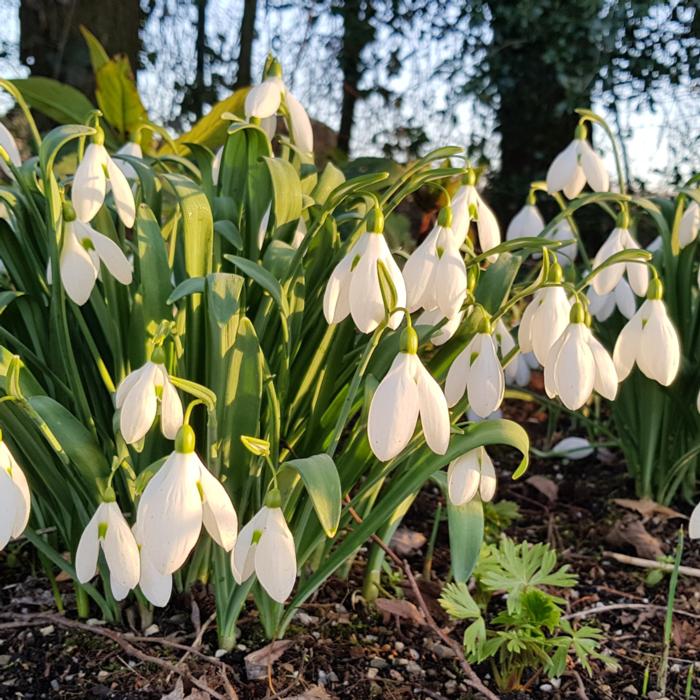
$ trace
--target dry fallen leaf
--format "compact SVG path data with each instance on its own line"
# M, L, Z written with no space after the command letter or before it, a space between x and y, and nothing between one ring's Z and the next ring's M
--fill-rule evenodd
M401 556L406 556L421 548L426 543L426 538L424 534L416 532L404 527L399 527L390 541L390 547Z
M558 496L558 485L550 479L546 477L538 475L535 475L528 478L526 482L541 493L551 502L556 501Z
M375 602L376 607L383 613L388 615L392 615L412 621L416 624L425 625L426 623L424 615L414 604L407 600L395 599L378 598Z
M258 680L266 678L268 674L268 667L280 658L292 643L290 640L279 640L271 643L247 655L244 659L247 678L250 680Z
M621 507L638 512L642 515L645 520L655 515L658 515L665 519L681 518L686 520L686 516L666 506L657 503L650 499L646 498L640 500L620 498L616 498L612 501Z
M638 556L645 558L654 560L664 555L660 540L650 534L645 528L640 520L632 518L627 518L616 522L605 538L608 542L614 545L624 547L626 546L634 548Z

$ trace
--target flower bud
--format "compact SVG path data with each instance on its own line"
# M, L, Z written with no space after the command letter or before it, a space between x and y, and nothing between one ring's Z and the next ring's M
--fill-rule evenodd
M417 354L418 346L418 337L416 332L412 326L408 326L402 333L401 338L401 352L413 355Z
M452 210L450 206L444 206L440 211L438 217L438 223L440 226L449 228L452 224L453 215L452 214Z
M195 448L195 435L194 431L190 426L185 424L179 429L175 439L175 451L179 453L186 454L194 452Z
M650 280L647 293L647 299L654 300L659 300L663 298L663 282L657 277L655 277Z
M281 494L278 488L273 488L265 495L264 505L269 508L281 508Z

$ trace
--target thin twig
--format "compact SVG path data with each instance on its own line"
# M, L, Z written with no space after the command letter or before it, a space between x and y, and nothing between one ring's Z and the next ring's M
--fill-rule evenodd
M618 562L642 568L655 569L667 572L672 572L675 566L671 563L636 557L609 551L603 551L603 556L611 558ZM700 569L686 566L680 566L678 570L680 574L686 575L691 577L700 578Z
M575 670L573 670L572 673L575 678L577 682L577 689L576 693L577 697L581 700L589 700L583 681L579 673Z
M666 612L666 606L638 603L616 603L590 608L574 613L572 613L562 616L562 619L581 619L599 613L627 609L632 610L636 609L641 610L651 610L661 612ZM700 619L700 614L692 613L687 611L675 609L673 614L676 614L696 619Z
M370 537L405 574L411 587L412 592L425 619L427 625L454 653L459 662L465 676L465 683L479 692L489 700L499 700L499 696L495 694L486 687L467 660L461 645L444 632L437 624L429 610L410 566L406 560L402 560L378 535L374 534ZM351 516L358 524L362 524L362 518L349 504L349 499L346 495L345 501Z
M194 677L187 668L181 668L166 660L146 653L131 643L130 639L134 641L151 641L170 646L188 649L188 647L163 639L142 638L133 636L128 640L125 635L104 627L90 625L69 619L60 615L49 613L20 614L12 613L0 613L3 618L12 618L13 622L1 624L1 628L8 628L39 624L43 621L74 629L104 637L119 645L126 653L144 662L158 666L166 671L176 673L201 690L208 693L217 700L234 700L237 696L231 687L226 697L211 688L204 682ZM194 650L191 652L203 656Z

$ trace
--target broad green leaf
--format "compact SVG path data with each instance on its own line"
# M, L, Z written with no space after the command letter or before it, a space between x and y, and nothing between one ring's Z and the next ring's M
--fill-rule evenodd
M291 163L280 158L264 157L271 180L274 202L274 220L277 227L296 220L301 216L302 206L302 200L301 183L298 175Z
M341 510L341 489L339 477L334 461L329 455L319 454L307 458L291 460L284 463L283 467L294 469L299 473L306 489L310 496L319 521L328 537L335 536L339 523Z
M95 74L105 65L111 60L103 46L94 34L85 26L81 24L80 31L88 47L92 67Z
M243 249L243 241L240 232L233 222L228 220L215 221L214 228L215 232L217 233L239 251Z
M75 416L53 399L47 396L36 395L27 399L30 406L41 417L57 440L60 448L76 466L86 480L104 484L110 473L110 467L102 452L91 434Z
M270 294L284 315L288 317L289 313L287 302L282 292L281 286L279 282L270 272L260 265L246 258L233 255L225 255L224 257L235 265L245 274L256 282L266 291Z
M476 298L486 309L491 314L496 313L508 296L512 285L523 260L521 255L509 253L501 253L497 261L481 274L476 291Z
M205 288L206 278L202 277L190 277L181 282L171 293L166 300L167 304L172 304L187 296L204 293Z
M337 168L334 164L328 161L318 180L318 181L311 194L316 203L323 205L332 191L341 185L345 182L345 176L342 171Z
M249 88L243 88L236 91L229 96L212 107L209 113L196 122L190 131L179 137L175 143L184 146L188 143L195 143L206 146L214 150L224 143L227 130L230 124L228 120L223 119L223 114L231 113L244 117L244 103ZM163 151L169 150L168 145L163 145Z
M467 582L478 560L483 539L484 525L483 505L478 496L467 503L457 507L448 501L447 507L451 562L454 579L458 582Z
M12 80L12 84L17 87L30 107L44 114L60 124L80 124L86 122L95 107L82 92L71 86L49 78L36 76L28 78Z

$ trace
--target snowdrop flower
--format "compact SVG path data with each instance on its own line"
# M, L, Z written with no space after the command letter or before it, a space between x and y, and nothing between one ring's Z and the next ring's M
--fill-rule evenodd
M134 158L141 159L143 158L143 152L140 143L133 141L128 141L117 150L115 154L117 156L122 155ZM133 166L124 159L116 158L115 161L118 167L127 179L137 179L137 173Z
M75 564L77 578L82 583L86 583L96 575L98 558L100 547L104 553L110 573L110 584L114 598L119 601L125 598L129 591L138 584L140 575L139 550L135 539L116 501L101 502L82 534L76 551Z
M448 494L450 502L456 506L461 506L471 501L478 493L482 502L488 502L492 500L497 486L497 476L491 459L483 446L468 452L449 463L447 478L448 484Z
M500 409L495 410L487 416L483 417L478 415L469 407L466 414L468 422L477 423L490 420L499 420L503 418L503 411Z
M270 136L274 135L276 127L275 115L279 112L284 99L292 141L302 152L309 153L313 151L313 132L310 120L303 106L286 87L281 75L281 67L275 59L271 65L268 76L261 84L251 88L246 96L244 107L246 118L257 118L263 120L263 127Z
M452 201L453 220L452 227L460 246L466 238L471 220L476 222L479 244L483 252L487 252L500 244L501 240L500 230L495 215L478 193L475 187L476 177L473 169L468 169L466 177L466 184L459 189ZM489 262L493 262L497 259L497 255L492 255L488 257Z
M142 548L143 536L143 529L138 520L132 529L132 532L139 549L140 563L140 575L138 583L141 590L148 601L153 605L159 607L164 607L168 602L171 596L172 590L172 574L168 574L164 575L158 572L152 563L144 553Z
M100 264L103 263L111 275L122 284L129 285L132 280L132 266L121 248L109 237L95 230L88 224L75 219L70 203L64 206L64 235L59 260L61 280L66 293L72 301L78 305L84 305L89 299L100 272ZM49 263L46 280L51 283L51 267Z
M460 354L455 358L448 372L445 387L445 394L448 406L455 406L462 398L466 391L470 407L479 417L486 417L499 407L503 399L505 387L504 372L498 357L490 322L484 319L478 331Z
M570 460L576 460L585 458L593 454L594 449L588 440L584 438L575 436L571 436L563 439L553 446L549 454L553 455L562 456Z
M0 550L4 549L10 539L19 537L24 531L27 525L30 513L31 499L28 484L24 474L4 441L0 430Z
M72 186L72 201L77 217L81 222L88 223L93 219L103 205L107 189L107 180L111 186L118 215L127 228L132 228L135 218L135 204L133 194L125 175L108 153L104 145L104 135L99 129L92 143L88 145L75 173Z
M551 347L544 365L545 390L550 399L559 396L565 406L571 410L577 410L586 403L594 389L603 396L611 400L615 398L617 392L618 378L613 361L601 343L595 338L585 323L585 311L582 303L578 302L572 306L569 324L556 342Z
M681 219L679 227L679 243L682 249L694 241L697 237L700 226L700 206L697 201L692 201L685 211Z
M242 529L231 555L231 566L234 578L240 584L255 573L260 584L272 599L282 604L291 594L297 576L297 566L294 539L282 512L279 492L273 489L266 497L265 504Z
M467 272L464 260L459 249L460 244L450 226L452 216L450 208L443 208L440 213L438 223L411 255L404 266L402 273L406 288L407 308L412 312L420 308L428 310L437 307L445 318L451 318L457 315L466 298L467 288Z
M21 166L21 156L18 147L14 138L10 131L0 121L0 146L6 153L11 163L17 168ZM13 177L11 170L4 158L0 158L0 169L9 177Z
M618 375L621 381L628 376L635 362L643 374L665 386L671 385L677 374L680 366L680 342L676 331L668 316L666 308L662 300L663 292L661 281L655 278L650 283L647 298L620 333L615 344L613 356Z
M116 407L120 412L120 431L127 444L133 444L140 441L151 428L157 413L159 394L161 409L161 430L166 439L174 439L183 422L183 410L181 401L164 365L165 355L161 347L156 347L153 351L151 359L140 368L131 372L118 386L115 399Z
M700 502L693 510L690 517L688 533L690 539L700 539Z
M589 303L589 311L597 320L602 322L608 319L613 313L616 307L627 319L632 317L636 310L636 303L634 294L626 279L622 277L612 292L604 295L599 295L595 290L592 285L588 287L587 296Z
M417 356L418 340L415 330L410 326L404 332L401 350L394 360L388 372L378 386L372 398L368 418L368 437L372 451L379 460L387 461L397 456L406 446L414 433L418 418L420 416L426 442L433 452L443 454L447 451L450 433L450 421L448 407L441 389Z
M592 286L599 295L603 295L612 291L626 272L629 283L636 296L644 296L647 291L649 280L649 272L646 265L638 262L621 262L610 265L596 274L592 281ZM611 256L624 250L637 250L641 248L632 237L626 227L619 226L614 229L598 251L593 262L593 271L605 263Z
M562 190L570 200L578 196L587 182L594 191L605 192L609 190L609 178L602 159L593 149L586 139L587 133L586 126L580 123L576 130L574 140L561 152L555 157L548 170L546 178L547 190L551 194Z
M464 316L464 312L459 312L450 318L436 331L431 336L430 340L436 347L444 344L452 338L459 328ZM415 325L432 327L438 324L445 318L441 311L437 308L425 310L417 317Z
M519 351L513 355L508 364L504 369L505 378L508 383L515 384L522 386L528 386L530 379L530 369ZM498 352L499 357L503 360L507 357L516 346L514 339L502 320L501 318L496 323L493 336Z
M557 285L544 287L538 290L523 314L518 330L518 337L520 350L525 353L533 352L539 363L544 365L551 347L560 336L568 324L571 304L563 287ZM563 277L561 267L556 263L550 270L549 282L559 283Z
M506 239L510 241L518 238L529 237L538 237L544 228L545 224L544 220L539 210L535 204L528 202L518 212L513 218L508 226L506 233Z
M214 541L227 552L234 546L237 535L237 516L226 490L219 480L211 474L194 451L195 441L194 432L190 426L183 425L176 438L175 448L156 474L146 485L138 506L137 519L141 529L142 554L153 566L156 572L163 576L173 573L184 563L197 541L203 524Z
M328 324L339 323L350 314L358 329L365 334L375 330L379 324L385 320L386 313L380 285L379 266L383 267L386 274L391 280L396 293L395 307L406 307L406 289L402 275L381 232L365 232L333 270L325 290L323 304L324 314ZM394 330L399 326L403 318L403 312L397 311L391 315L388 325Z

